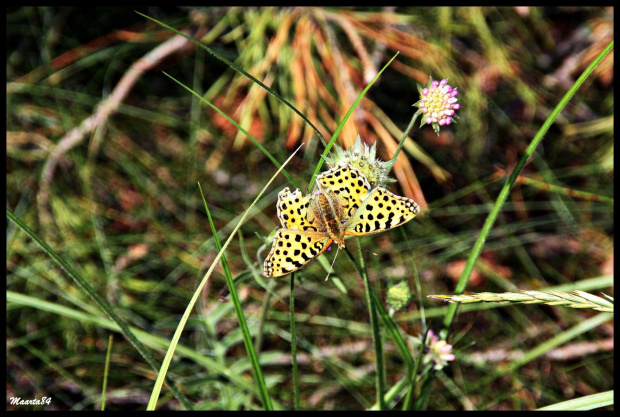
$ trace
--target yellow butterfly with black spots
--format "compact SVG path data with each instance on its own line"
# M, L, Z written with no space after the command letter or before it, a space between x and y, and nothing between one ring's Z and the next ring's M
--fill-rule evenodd
M291 193L288 187L283 189L278 195L277 212L282 228L277 231L272 247L264 263L264 274L269 277L282 276L297 270L322 253L334 242L342 249L345 245L344 241L346 236L364 236L388 230L403 224L414 218L420 211L419 206L410 198L398 196L381 187L371 188L369 182L359 170L347 163L342 163L317 176L317 189L314 193L304 196L299 189Z

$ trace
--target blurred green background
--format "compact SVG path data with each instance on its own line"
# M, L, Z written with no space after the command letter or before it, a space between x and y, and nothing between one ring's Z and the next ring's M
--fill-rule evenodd
M301 142L305 144L286 169L305 190L324 147L314 130L289 108L219 60L127 8L9 7L7 11L7 208L24 221L82 275L130 325L151 335L144 340L159 361L193 292L217 253L197 186L200 181L220 235L224 240L276 169L263 153L228 121L164 75L163 70L208 99L244 127L282 163ZM366 144L377 143L378 155L389 160L416 109L417 85L444 78L459 89L460 119L437 134L429 127L412 129L392 174L398 181L390 190L417 200L423 213L402 228L362 239L371 280L382 301L388 287L404 281L415 290L412 262L416 263L422 288L403 311L393 312L393 319L408 336L421 334L420 302L424 303L426 319L438 327L446 307L425 295L451 293L483 223L506 178L546 118L582 72L613 38L613 7L393 8L151 8L137 10L189 34L265 83L307 116L327 140L364 87L396 52L400 52L352 114L336 143L347 149L359 133ZM497 292L559 287L614 295L609 280L590 280L613 274L613 199L613 146L613 51L596 69L550 129L513 190L487 242L467 290ZM99 409L108 335L115 334L105 409L145 409L156 375L129 343L102 323L108 319L45 252L12 222L7 223L7 409ZM613 322L608 322L519 367L513 372L490 379L489 375L554 336L596 313L536 305L489 309L478 307L458 315L452 342L458 357L434 384L429 409L532 409L556 402L613 389ZM342 253L328 282L323 281L333 255L311 263L301 270L295 292L302 405L309 409L365 409L374 403L374 355L363 284ZM254 275L269 250L261 239L277 228L276 193L289 184L282 175L275 180L226 252L258 350L271 396L285 408L292 408L287 278L271 279ZM251 373L231 303L221 301L225 280L218 267L180 341L191 354L210 359L251 382ZM169 373L197 409L261 409L257 397L186 352L177 352ZM403 377L402 360L386 336L387 386ZM50 406L10 406L9 397L33 399L52 396ZM158 409L179 409L179 402L164 387Z

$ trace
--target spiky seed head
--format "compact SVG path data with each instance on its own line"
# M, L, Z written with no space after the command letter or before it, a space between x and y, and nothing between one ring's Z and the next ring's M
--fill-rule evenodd
M376 141L371 147L362 142L358 134L355 144L350 148L346 150L334 144L334 149L329 156L324 157L330 168L344 162L358 168L367 179L372 187L382 186L389 182L396 181L388 176L391 166L388 162L380 160L376 156Z

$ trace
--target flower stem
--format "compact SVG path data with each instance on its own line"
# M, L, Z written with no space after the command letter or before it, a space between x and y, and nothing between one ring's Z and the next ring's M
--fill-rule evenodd
M401 150L404 145L404 142L408 136L416 121L419 115L419 112L416 112L413 116L409 124L403 134L396 150L393 157L389 162L389 166L392 167L395 163Z
M508 196L511 188L521 171L532 154L547 132L549 128L566 105L593 70L612 49L614 44L612 40L610 43L589 66L569 90L546 120L526 150L503 187L495 203L484 224L471 252L454 292L455 295L462 294L465 288L486 240L498 216L500 211ZM451 325L456 315L457 304L451 304L444 319L441 335L442 340L448 338Z

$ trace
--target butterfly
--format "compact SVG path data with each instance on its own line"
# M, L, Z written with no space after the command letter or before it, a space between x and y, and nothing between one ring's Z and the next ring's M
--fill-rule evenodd
M381 187L372 189L366 177L356 168L347 163L341 163L317 176L317 191L304 196L298 188L292 194L287 186L278 195L277 212L282 228L277 231L270 251L264 263L264 274L269 277L283 276L300 268L321 254L334 242L341 248L345 247L345 236L364 236L388 230L403 224L414 218L420 211L419 206L410 198L398 196Z

